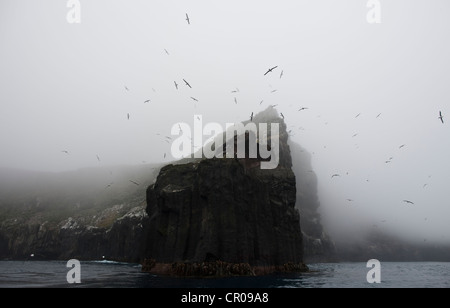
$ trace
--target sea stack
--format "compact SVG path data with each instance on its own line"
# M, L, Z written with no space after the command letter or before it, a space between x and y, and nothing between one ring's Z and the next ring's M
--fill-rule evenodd
M149 217L147 233L145 237L143 270L151 273L181 276L215 276L256 275L277 272L303 271L307 269L303 262L303 247L299 213L296 207L296 178L292 169L292 162L285 122L279 116L276 110L270 107L253 118L253 123L279 123L279 135L269 138L279 138L279 165L274 169L265 170L260 168L261 158L220 158L192 160L162 168L155 184L147 188L147 213ZM252 139L246 134L245 139L247 143Z

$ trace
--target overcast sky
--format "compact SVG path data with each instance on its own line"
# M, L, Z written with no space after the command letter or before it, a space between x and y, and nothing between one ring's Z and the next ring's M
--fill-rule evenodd
M371 223L387 229L406 230L414 237L450 240L450 204L449 198L450 116L450 2L446 0L381 0L381 24L368 24L366 17L369 10L365 0L276 1L256 0L199 1L141 0L81 0L81 24L68 24L66 17L69 11L64 0L0 0L0 166L33 170L58 171L103 165L148 163L170 161L170 145L165 141L173 124L182 121L192 125L196 114L202 115L204 123L213 122L224 123L241 121L273 104L283 113L294 140L313 153L313 166L318 176L323 217L332 232L335 222ZM262 76L272 66L279 66L273 73ZM438 119L439 111L443 111L445 124ZM192 90L184 84L183 78L191 84ZM416 203L412 206L404 203L405 199ZM186 12L190 18L190 26L186 20ZM300 107L310 108L299 112ZM331 179L332 174L342 175Z

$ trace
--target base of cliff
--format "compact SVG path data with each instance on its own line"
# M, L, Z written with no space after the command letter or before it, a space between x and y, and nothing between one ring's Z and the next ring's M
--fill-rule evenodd
M152 259L145 259L142 264L142 271L145 272L157 275L177 277L215 278L226 277L249 276L261 276L279 273L297 273L308 272L309 270L305 263L288 263L281 266L252 266L247 263L231 263L219 261L196 263L186 263L182 262L168 263L158 263Z

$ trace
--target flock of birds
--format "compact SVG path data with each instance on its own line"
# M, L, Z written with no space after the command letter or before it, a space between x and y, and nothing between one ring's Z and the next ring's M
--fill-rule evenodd
M274 73L280 66L271 66L264 74L264 76ZM438 119L444 124L444 116L442 112L443 111L439 111ZM185 86L191 89L193 88L191 84L185 79L182 80ZM188 25L191 25L191 20L188 14L186 12L186 21ZM407 204L413 205L416 204L412 201L406 199L402 201ZM174 81L174 86L176 90L179 90L180 84ZM137 186L141 185L137 181L129 180L129 182ZM298 112L309 110L309 107L301 107ZM332 174L331 179L337 178L341 176L340 174ZM280 71L279 79L283 78L284 74L284 70ZM385 161L386 164L392 163L393 157L390 157L390 159ZM235 94L241 91L237 88L230 92ZM167 135L165 141L169 143L172 138ZM194 97L190 97L195 103L200 101ZM250 121L253 121L254 113L252 112L250 116ZM129 120L131 119L130 113L127 113L126 119ZM63 150L62 153L69 155L69 150ZM131 90L125 85L124 87L125 91L129 92ZM145 105L146 104L151 102L150 98L144 101ZM110 188L115 183L111 183L106 186L106 188ZM167 55L171 55L167 49L163 49ZM99 155L95 155L99 163L101 160ZM401 149L407 146L405 143L398 148ZM234 100L235 104L239 104L237 99L235 96ZM356 118L361 117L361 112L354 117ZM280 113L280 116L285 119L284 113ZM347 199L348 202L353 202L353 199ZM379 113L376 118L378 118L383 114ZM168 154L164 153L164 158L166 158ZM358 134L354 134L353 138L358 136ZM276 89L271 92L274 93L277 91ZM264 101L264 100L260 102L260 106ZM278 105L272 105L272 107L276 107ZM424 188L428 185L425 183Z

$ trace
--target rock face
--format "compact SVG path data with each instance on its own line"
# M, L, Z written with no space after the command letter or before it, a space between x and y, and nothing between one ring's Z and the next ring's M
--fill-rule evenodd
M299 213L295 207L296 197L296 180L293 172L285 125L278 117L270 122L280 122L280 163L276 169L262 171L255 162L237 158L204 160L180 165L170 165L162 168L155 184L147 189L147 213L149 217L149 230L146 240L145 257L160 263L189 262L209 262L246 263L255 267L260 266L264 267L277 266L289 263L298 264L303 263L303 247Z
M140 262L142 253L142 244L146 222L148 218L142 207L136 207L130 210L119 207L110 209L104 215L118 214L119 218L114 220L111 226L97 227L92 221L88 222L82 218L68 218L55 226L48 223L29 223L23 224L11 222L3 222L0 229L0 259L30 259L32 254L34 259L41 260L68 260L74 258L82 260L99 260L104 259L128 262Z
M300 212L304 249L304 258L306 263L328 262L336 260L336 249L334 243L325 231L321 223L321 218L319 212L320 203L318 198L317 177L312 167L311 160L311 156L307 151L297 144L291 142L290 146L292 154L293 166L293 170L296 176L297 184L297 194L296 207Z

